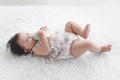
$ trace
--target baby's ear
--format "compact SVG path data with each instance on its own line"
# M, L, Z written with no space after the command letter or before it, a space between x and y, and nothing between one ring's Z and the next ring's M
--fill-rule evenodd
M30 52L30 50L28 49L24 49L25 54L26 53Z

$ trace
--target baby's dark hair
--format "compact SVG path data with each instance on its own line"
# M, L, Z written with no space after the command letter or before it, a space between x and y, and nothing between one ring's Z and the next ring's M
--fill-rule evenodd
M19 56L25 55L29 54L23 51L25 50L21 47L19 45L17 42L18 38L19 40L19 34L21 33L18 33L16 34L12 37L10 39L7 43L6 45L8 50L9 48L11 52L14 56Z

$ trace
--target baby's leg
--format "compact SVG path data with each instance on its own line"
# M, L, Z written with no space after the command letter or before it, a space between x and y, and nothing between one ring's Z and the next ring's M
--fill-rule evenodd
M76 57L78 57L85 53L87 51L89 51L93 53L100 53L107 52L111 50L111 45L109 45L99 46L92 42L88 40L84 40L86 39L82 40L79 40L74 42L71 46L71 54Z
M82 29L82 27L78 24L74 22L70 21L68 22L67 22L65 27L65 31L73 33L82 37L85 39L88 37L90 29L90 25L88 23L84 29Z

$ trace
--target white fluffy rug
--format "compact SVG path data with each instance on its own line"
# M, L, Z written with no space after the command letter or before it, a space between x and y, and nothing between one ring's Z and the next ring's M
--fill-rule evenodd
M0 6L0 59L0 80L120 80L120 36L119 38L120 30L119 32L120 23L119 25L120 19L120 6L90 6L86 7L68 6L21 6L23 7L15 6ZM50 29L57 30L64 30L65 23L70 20L75 21L84 27L87 23L91 23L91 32L89 38L89 39L93 41L97 44L101 45L105 44L110 43L113 45L112 50L111 52L104 54L93 54L89 52L88 52L77 59L72 59L61 61L57 61L49 64L44 62L44 59L37 57L32 57L31 55L20 57L16 57L12 56L9 52L6 51L5 45L9 38L17 32L33 32L33 33L42 26L47 25Z

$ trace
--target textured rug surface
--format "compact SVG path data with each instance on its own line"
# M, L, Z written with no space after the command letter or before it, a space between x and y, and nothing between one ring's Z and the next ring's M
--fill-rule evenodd
M120 30L119 32L120 24L119 25L120 18L120 6L90 6L86 7L70 6L21 6L23 7L15 6L0 6L0 59L0 80L120 80L120 36L119 38ZM44 59L39 57L32 57L31 55L19 57L15 57L10 54L11 53L6 51L5 45L9 38L17 32L31 32L33 33L43 26L46 25L52 30L64 30L65 23L70 20L75 21L84 27L87 23L91 24L91 31L88 39L89 39L100 45L111 43L113 46L111 52L103 54L95 54L88 52L80 57L81 58L72 59L57 61L50 63L45 63Z

